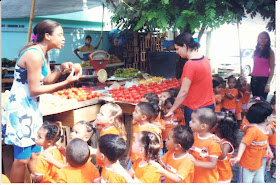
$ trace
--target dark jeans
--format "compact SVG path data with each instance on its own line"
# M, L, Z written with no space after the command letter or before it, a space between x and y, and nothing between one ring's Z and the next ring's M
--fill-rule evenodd
M268 77L258 77L252 76L251 79L251 87L252 95L255 96L260 96L264 98L266 101L267 95L269 93L266 93L264 92L266 84L268 80Z
M194 110L191 109L185 106L184 108L184 112L185 122L186 125L189 129L189 123L191 120L191 115ZM199 108L209 108L213 110L214 112L215 108L215 106L213 103L212 105L201 107Z

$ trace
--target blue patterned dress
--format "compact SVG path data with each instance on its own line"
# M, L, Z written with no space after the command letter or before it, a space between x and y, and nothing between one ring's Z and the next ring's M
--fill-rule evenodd
M14 79L12 87L10 93L10 95L4 107L3 115L2 120L2 138L6 144L19 146L20 147L26 147L34 145L38 130L43 123L43 118L41 113L38 108L39 100L39 96L31 96L29 90L28 85L27 74L27 70L22 68L16 63L14 74ZM29 50L36 50L42 54L42 58L44 63L42 67L41 79L47 76L48 72L48 68L42 52L35 48L29 48L21 53L23 54L18 57L17 62L26 51Z

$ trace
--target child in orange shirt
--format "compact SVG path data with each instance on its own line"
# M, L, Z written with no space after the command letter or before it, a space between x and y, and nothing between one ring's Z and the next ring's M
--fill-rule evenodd
M149 131L157 133L159 136L161 133L161 129L152 123L154 122L154 116L156 111L151 103L145 102L140 102L135 106L135 110L133 113L133 121L132 119L133 127L133 132L132 141L136 140L135 139L134 134L138 133L142 131ZM130 170L131 167L133 162L139 157L136 153L133 152L131 146L125 161L127 165L127 170Z
M64 137L63 136L61 130L58 125L52 124L44 124L38 131L38 135L35 141L36 145L38 146L42 146L43 150L37 159L35 171L34 175L32 172L31 176L32 180L37 183L37 182L44 183L54 183L55 181L55 176L58 170L58 168L54 165L46 161L42 153L47 153L52 156L55 160L61 163L64 163L64 158L62 154L58 149L56 145L56 143L59 139ZM63 141L62 138L61 141Z
M66 148L66 160L69 165L58 170L57 178L56 182L59 183L87 183L100 182L100 176L98 171L95 167L89 160L90 155L90 151L87 143L80 139L76 138L71 140L68 144Z
M238 81L237 80L236 87L236 88L238 92L238 94L236 98L235 116L238 125L241 125L242 121L242 102L241 100L243 96L242 87L241 83Z
M167 151L167 149L165 145L165 141L168 137L168 134L172 128L178 125L185 125L185 121L184 116L180 109L177 109L172 116L164 118L165 128L166 128L162 135L162 138L164 146L164 153L168 152ZM165 101L163 109L165 114L169 111L173 104L174 104L175 100L174 98L167 98Z
M98 141L97 153L96 155L97 159L102 160L105 164L102 170L101 177L101 183L127 183L126 178L130 178L132 182L132 179L128 173L120 164L118 160L123 156L126 150L126 143L124 139L121 136L117 135L110 134L106 134L106 135L101 136Z
M173 128L169 133L169 135L166 141L166 144L168 151L161 159L161 163L163 167L157 163L155 163L158 170L165 178L165 183L192 183L194 175L194 165L192 161L188 158L189 154L188 152L192 145L193 145L194 141L193 133L185 126L180 125Z
M122 136L126 141L126 131L124 126L122 110L120 106L118 104L114 103L107 103L103 105L102 105L100 109L100 111L97 115L97 117L93 124L94 125L102 125L102 129L100 133L100 136L102 136L106 134L114 134Z
M217 163L219 156L221 156L222 152L220 144L213 139L214 135L209 131L216 125L217 119L216 115L212 109L206 108L200 108L192 113L190 123L190 127L194 133L194 143L190 150L190 154L193 156L194 166L194 176L193 183L214 183L218 182L219 175L217 169Z
M219 81L215 80L212 81L213 85L213 90L215 98L215 112L220 112L222 107L223 96L220 94L219 94L222 89L222 85Z
M268 138L270 139L268 139L270 147L274 157L275 159L276 157L276 96L274 91L274 94L272 98L271 99L270 103L273 110L272 116L273 116L272 122L269 125L271 128L273 135ZM269 158L267 163L266 166L266 171L270 171L271 165L272 160L273 158ZM274 178L276 178L276 171L275 171L272 176Z
M213 79L214 80L218 81L219 84L223 84L221 86L221 88L218 93L218 94L222 96L222 100L220 104L221 104L221 109L223 107L223 103L225 94L224 91L226 87L226 81L220 76L214 76Z
M238 90L234 87L236 87L236 78L232 75L228 77L228 88L225 88L224 93L225 93L225 97L223 103L223 108L224 108L226 112L231 111L233 113L235 113L236 103L236 99L238 95Z
M161 139L159 135L153 132L146 131L142 131L140 132L135 134L135 139L133 142L132 147L132 151L137 154L139 156L133 164L131 169L129 171L130 176L132 177L135 182L150 183L159 183L161 182L160 177L161 179L160 173L156 172L157 168L151 165L152 161L159 160L159 153L161 141Z
M233 176L232 172L231 165L229 161L237 145L237 130L236 121L233 115L233 114L221 112L217 114L217 123L213 130L214 130L215 135L221 138L220 144L221 143L222 154L219 156L217 164L217 169L219 174L219 178L218 182L221 183L230 183Z
M240 90L241 91L243 96L242 96L241 100L242 106L242 119L246 113L248 109L247 108L247 103L249 102L251 95L251 90L250 86L247 82L246 78L244 76L240 76L238 79L238 83L239 83L241 87Z
M175 92L172 90L166 90L162 92L159 97L160 101L159 102L159 107L163 108L165 100L168 98L175 98L176 96L175 97Z
M255 104L251 106L247 113L247 118L250 123L250 127L248 127L245 133L239 146L237 156L234 158L230 159L231 166L239 162L240 166L239 177L239 181L245 183L264 183L264 174L263 157L266 152L268 156L273 155L268 144L267 140L269 136L269 132L266 128L271 121L272 107L266 102L255 103Z

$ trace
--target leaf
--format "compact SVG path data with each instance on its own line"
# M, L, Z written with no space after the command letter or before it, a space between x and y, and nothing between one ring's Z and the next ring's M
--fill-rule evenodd
M164 5L169 4L169 0L161 0L163 4L166 4Z

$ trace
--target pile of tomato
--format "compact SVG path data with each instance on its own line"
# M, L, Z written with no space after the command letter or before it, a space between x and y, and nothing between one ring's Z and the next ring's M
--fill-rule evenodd
M131 103L137 103L141 102L141 100L144 94L151 92L153 92L159 95L162 92L171 88L179 88L181 85L180 81L175 78L171 78L173 79L168 79L160 83L154 82L146 86L142 84L141 84L138 86L134 85L131 87L130 87L127 89L122 86L118 88L114 88L108 91L111 94L115 101L119 101Z
M71 88L70 88L57 91L51 94L53 95L57 95L61 97L61 98L72 99L77 99L80 103L80 101L84 101L96 98L102 96L97 92L92 91L95 89L87 87L82 87L78 88L75 87Z

